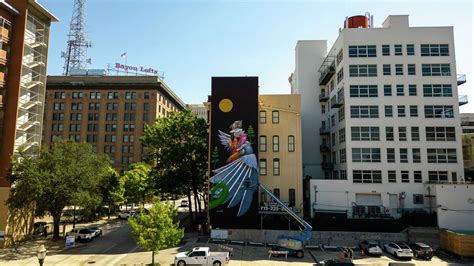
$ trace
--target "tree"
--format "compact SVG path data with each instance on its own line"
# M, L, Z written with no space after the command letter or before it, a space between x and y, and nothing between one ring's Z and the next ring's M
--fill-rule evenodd
M164 193L168 193L178 196L183 195L187 195L189 202L191 203L191 195L194 194L195 204L198 203L199 210L201 210L201 205L199 199L199 192L205 188L206 181L207 161L207 144L208 140L207 125L204 119L198 118L195 114L188 110L181 112L172 113L171 116L158 119L154 124L145 128L144 134L141 140L145 147L148 155L146 159L152 166L151 174L156 186ZM193 212L192 205L190 204L191 223L193 221Z
M143 162L139 162L131 165L128 171L125 172L124 177L125 197L127 202L142 202L143 207L147 196L151 194L154 189L150 176L151 166Z
M211 162L213 165L213 166L212 170L216 169L216 165L219 161L218 147L216 146L215 146L212 152L211 157Z
M179 228L179 222L174 223L173 221L177 213L176 208L171 204L167 202L161 202L159 198L154 200L153 205L148 214L142 211L138 216L129 219L129 223L131 227L132 235L136 241L138 246L148 251L152 251L152 265L154 265L154 256L159 250L172 247L179 244L184 235L184 229Z
M255 132L252 126L250 124L247 131L247 133L249 138L249 142L252 143L253 143L252 140L255 136Z
M124 184L124 177L118 174L114 168L110 167L107 169L107 173L102 180L101 185L102 200L104 204L108 206L108 219L110 219L110 214L112 209L116 209L114 207L123 203L125 199L124 195L125 191Z
M38 155L32 157L21 150L12 159L12 174L10 178L12 182L12 189L8 201L9 209L13 210L19 210L24 206L30 204L36 204L36 216L43 216L48 212L53 218L53 239L59 239L59 224L63 209L67 206L74 205L79 205L85 209L96 208L101 203L100 188L100 182L105 175L110 164L106 157L96 155L91 146L85 143L76 143L65 139L65 141L55 141L50 148L44 146Z

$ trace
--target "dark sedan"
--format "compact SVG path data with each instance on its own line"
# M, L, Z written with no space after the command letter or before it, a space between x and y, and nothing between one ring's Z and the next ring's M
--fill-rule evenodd
M410 243L409 245L412 250L414 254L414 257L419 258L430 260L433 256L433 249L429 246L423 243L417 242L415 243Z

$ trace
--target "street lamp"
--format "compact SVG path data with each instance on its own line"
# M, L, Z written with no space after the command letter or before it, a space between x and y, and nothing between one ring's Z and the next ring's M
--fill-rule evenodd
M42 266L44 262L46 255L47 251L45 247L43 246L45 245L41 245L37 251L37 256L40 266Z

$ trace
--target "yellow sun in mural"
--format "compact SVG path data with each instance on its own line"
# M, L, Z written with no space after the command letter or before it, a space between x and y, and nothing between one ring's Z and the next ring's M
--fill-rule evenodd
M226 99L222 99L219 103L219 108L221 111L226 113L231 111L233 107L233 103L230 99L224 98Z

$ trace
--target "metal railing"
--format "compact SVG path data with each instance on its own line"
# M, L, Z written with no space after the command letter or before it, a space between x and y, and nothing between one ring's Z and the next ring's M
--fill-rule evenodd
M461 85L465 83L466 83L466 74L457 74L457 85Z

